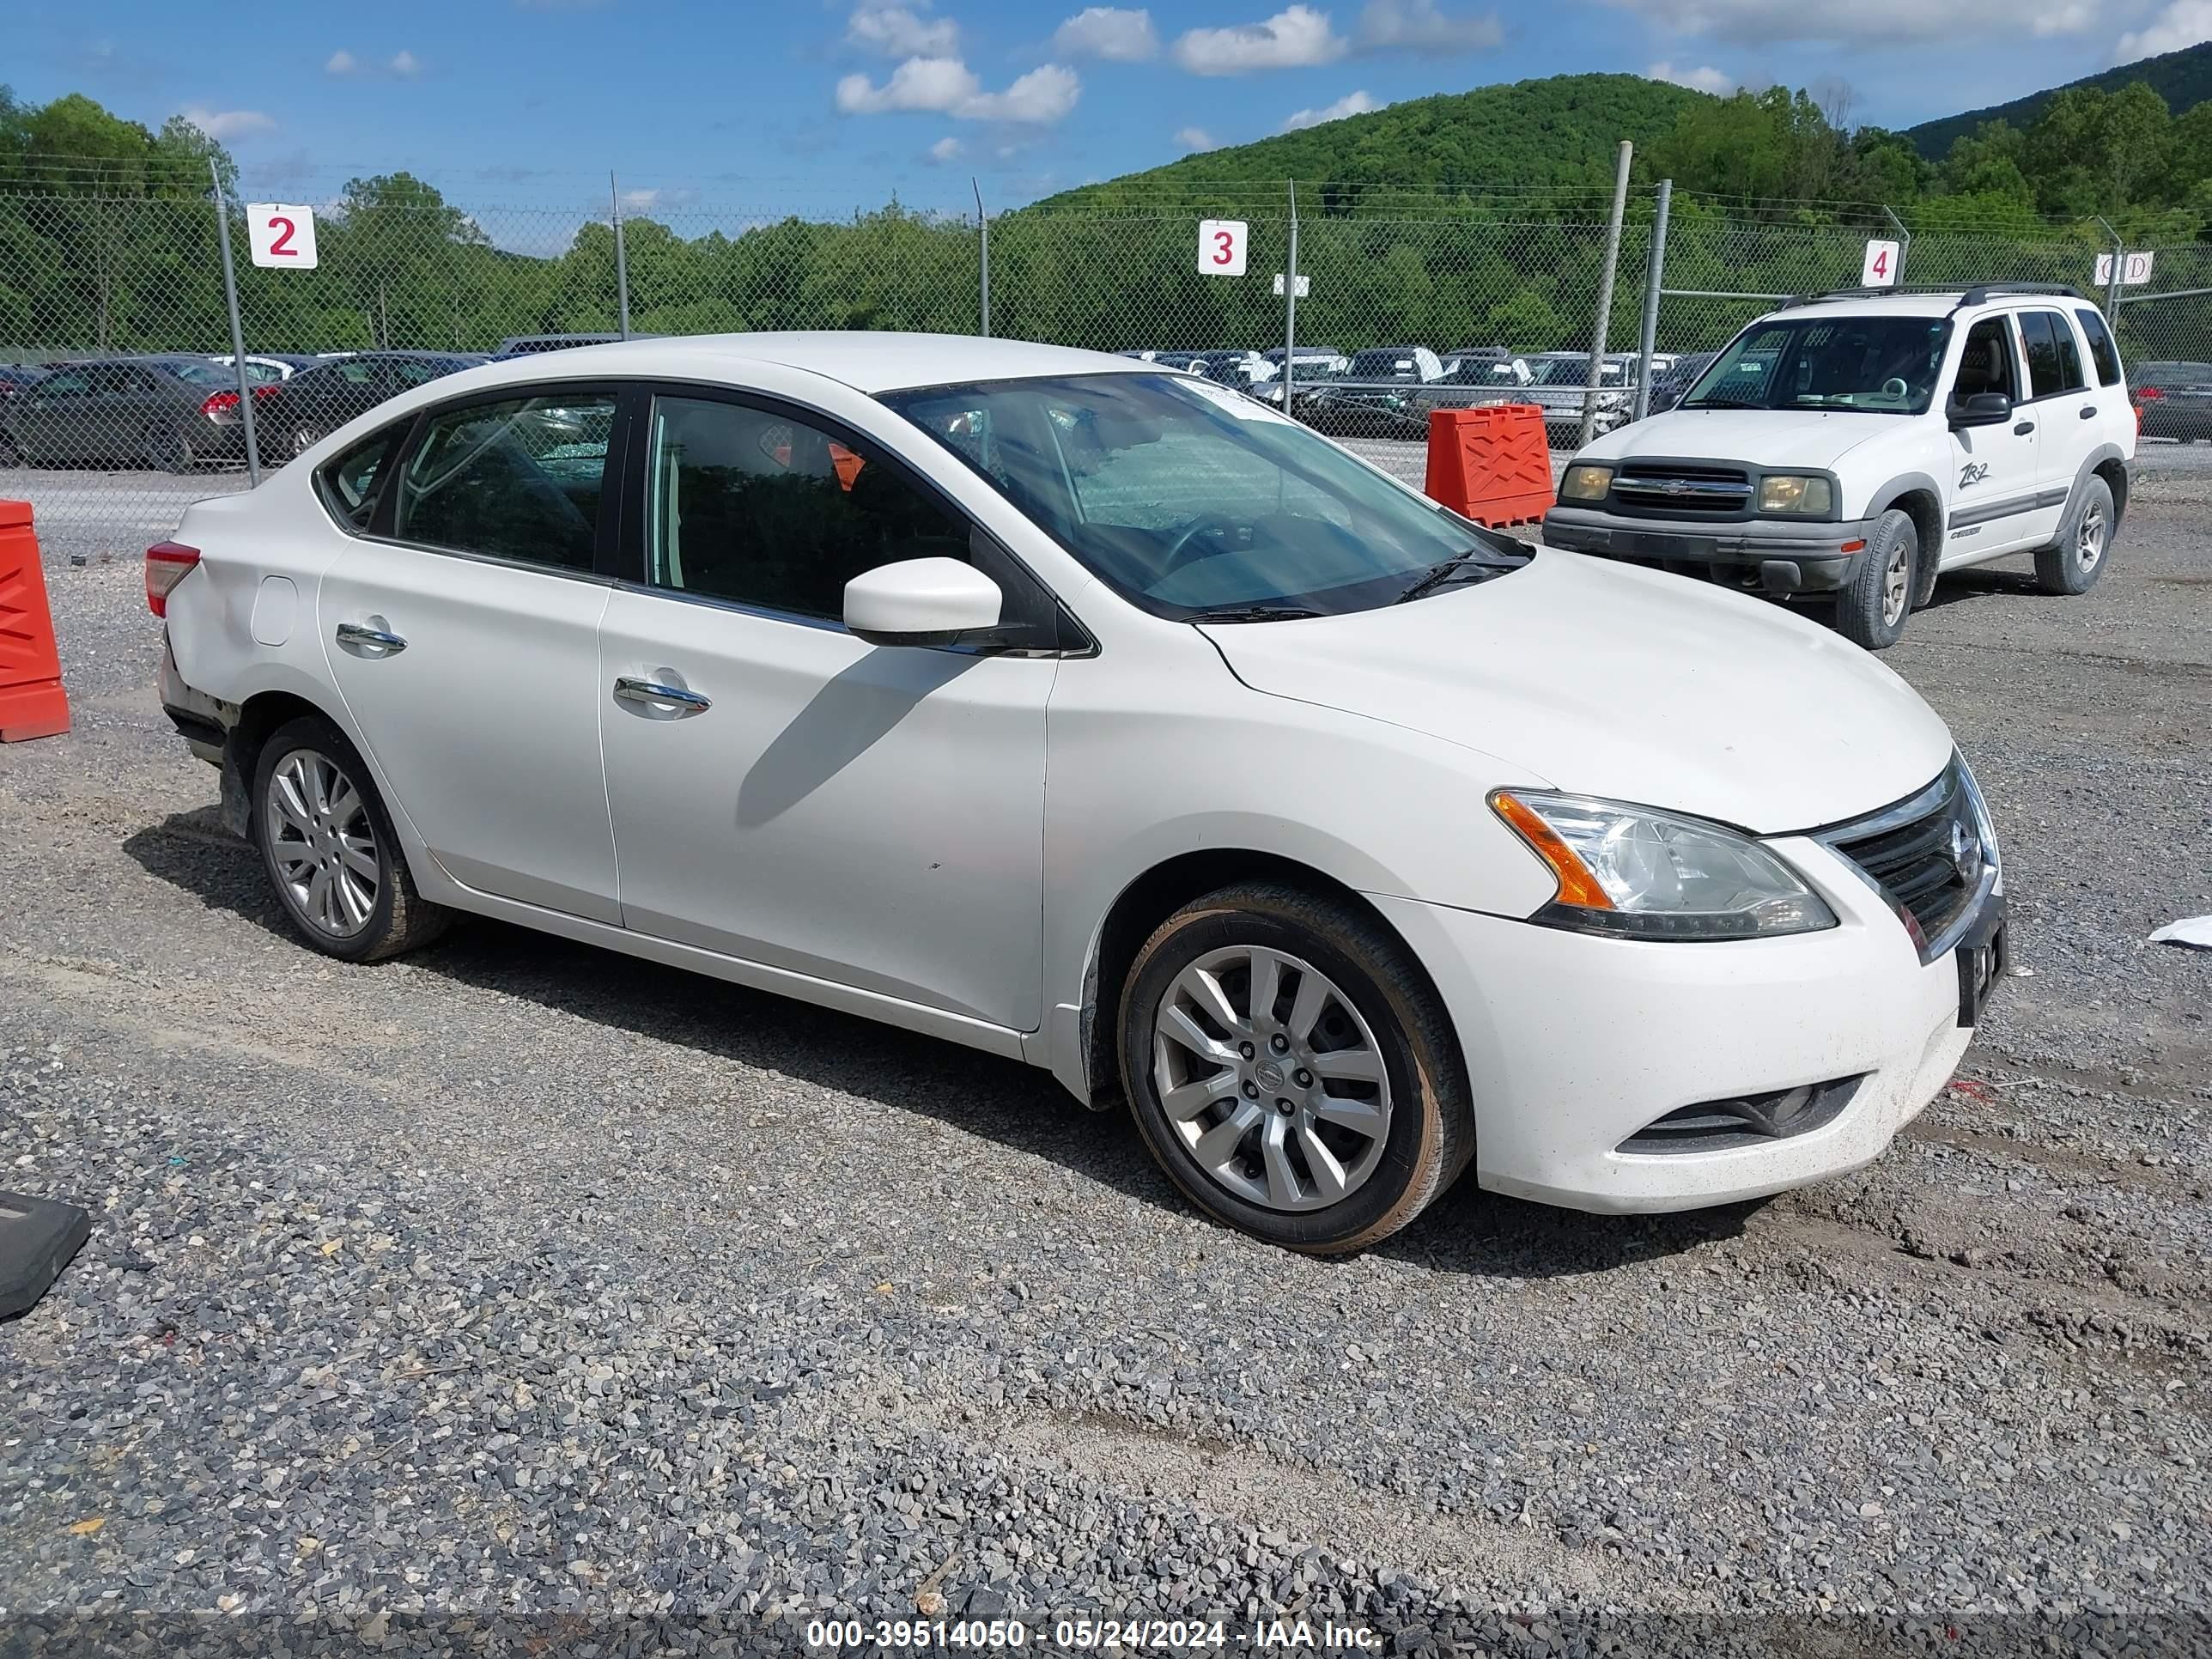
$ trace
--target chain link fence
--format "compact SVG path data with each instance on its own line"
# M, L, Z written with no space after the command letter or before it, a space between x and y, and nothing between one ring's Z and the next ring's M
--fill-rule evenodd
M245 208L228 203L247 385L233 362L215 195L0 194L0 492L30 496L51 551L130 556L167 532L190 500L246 485L243 400L252 407L262 465L271 467L384 398L501 349L563 336L697 333L792 328L976 331L1166 358L1269 400L1418 478L1429 410L1456 403L1536 402L1561 447L1579 437L1608 246L1609 195L1501 191L1477 201L1371 185L1257 185L1198 200L1162 198L1113 208L1027 209L982 219L889 207L834 218L684 204L644 213L453 204L400 174L315 204L319 263L310 270L249 264ZM1656 194L1640 188L1628 200L1591 419L1600 431L1633 417L1642 380L1662 408L1690 365L1781 297L1851 285L1870 236L1899 240L1908 285L2025 279L2070 283L2110 304L2129 360L2212 361L2212 246L2156 248L2150 281L2110 293L2096 281L2096 259L2118 246L2101 222L1982 231L1912 225L1887 210L1734 203L1673 195L1648 368L1636 351L1650 290ZM1196 228L1202 217L1247 225L1245 275L1201 274Z

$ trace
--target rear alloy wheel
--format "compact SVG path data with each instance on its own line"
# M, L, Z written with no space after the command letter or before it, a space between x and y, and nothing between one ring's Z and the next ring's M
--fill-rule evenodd
M168 437L163 451L162 465L165 470L176 474L190 473L198 468L201 458L188 431L179 428Z
M1184 1194L1220 1221L1275 1244L1316 1254L1358 1250L1401 1229L1459 1174L1473 1152L1472 1116L1449 1021L1419 969L1379 922L1347 904L1271 883L1231 886L1190 903L1163 922L1139 953L1124 987L1120 1030L1122 1065L1137 1124L1153 1155Z
M322 434L311 426L301 425L293 432L291 441L291 453L295 457L304 454L320 441Z
M2063 523L2057 540L2035 555L2039 586L2045 592L2075 597L2087 592L2099 578L2107 560L2115 520L2115 505L2110 486L2105 479L2093 475L2084 485L2081 498L2069 518Z
M1852 575L1837 596L1836 624L1839 632L1867 650L1887 649L1900 636L1912 603L1913 591L1918 576L1919 542L1916 526L1908 514L1893 507L1881 516Z
M389 819L360 757L334 726L318 717L302 717L279 728L264 746L255 772L252 828L276 896L296 932L314 948L342 959L365 963L397 953L435 937L447 925L452 913L418 896Z

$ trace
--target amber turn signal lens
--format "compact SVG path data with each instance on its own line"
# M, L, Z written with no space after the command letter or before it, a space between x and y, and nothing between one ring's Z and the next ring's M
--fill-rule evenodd
M1505 790L1498 790L1490 797L1492 808L1553 871L1559 884L1555 902L1608 911L1615 907L1605 890L1565 841L1534 811Z

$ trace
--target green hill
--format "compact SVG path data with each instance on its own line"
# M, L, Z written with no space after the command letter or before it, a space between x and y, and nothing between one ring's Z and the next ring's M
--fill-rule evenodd
M2076 88L2116 92L2132 82L2143 82L2162 96L2174 117L2212 98L2212 42L2134 62L1998 106L1966 112L1911 127L1905 134L1923 156L1932 161L1942 161L1959 137L1968 136L1984 123L2002 118L2016 129L2030 126L2057 92Z
M1173 194L1185 199L1249 188L1250 181L1291 179L1446 189L1477 197L1500 188L1610 186L1615 144L1625 137L1642 149L1672 132L1684 108L1711 100L1708 94L1630 75L1591 74L1554 76L1413 100L1246 144L1193 155L1167 165L1060 193L1036 204L1042 208L1115 206Z

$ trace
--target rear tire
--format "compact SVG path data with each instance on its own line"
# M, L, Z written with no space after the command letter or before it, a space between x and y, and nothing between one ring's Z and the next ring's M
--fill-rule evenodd
M201 459L187 432L179 428L169 435L161 451L162 469L174 474L190 473L198 469Z
M2112 538L2116 525L2115 505L2111 489L2106 479L2092 474L2053 544L2035 553L2038 583L2043 592L2078 597L2096 583L2109 559Z
M1886 650L1900 637L1913 599L1913 588L1919 577L1919 541L1916 526L1908 514L1894 507L1882 514L1850 580L1837 595L1836 627L1846 638L1870 651Z
M1320 1255L1362 1250L1403 1228L1462 1172L1474 1151L1472 1108L1455 1034L1439 1000L1406 948L1376 920L1349 904L1279 883L1238 883L1190 902L1162 922L1138 952L1125 981L1120 1009L1120 1055L1135 1123L1162 1170L1194 1203L1221 1223L1283 1248Z
M304 716L281 726L264 744L255 767L248 827L281 908L302 941L326 955L358 963L377 960L427 944L447 929L454 913L419 896L387 813L359 753L335 726L321 716Z

